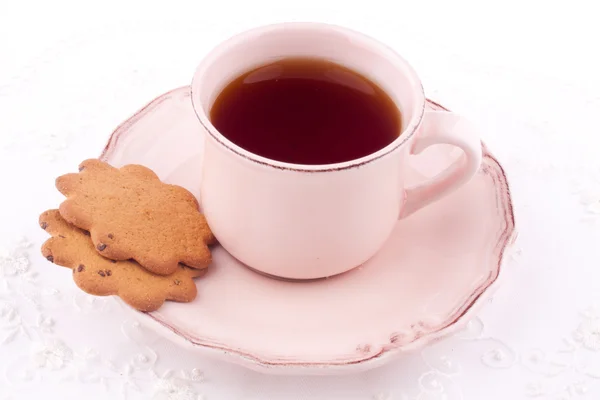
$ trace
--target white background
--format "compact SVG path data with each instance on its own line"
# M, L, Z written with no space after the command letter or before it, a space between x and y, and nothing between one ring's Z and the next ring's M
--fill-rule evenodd
M0 399L79 398L82 394L97 399L117 398L208 399L378 399L600 399L600 350L600 319L583 311L600 303L600 130L597 119L600 114L600 26L593 2L473 1L266 1L116 2L0 0L0 164L2 203L0 210L0 246L12 250L14 240L23 234L35 244L28 250L31 264L26 274L38 273L32 284L0 271ZM68 274L51 266L37 253L44 236L36 225L39 212L57 205L61 198L52 185L55 177L73 169L83 159L98 155L113 128L143 105L167 90L189 83L195 67L209 49L232 34L254 26L281 21L323 21L355 28L388 44L408 59L420 74L429 97L469 117L484 130L483 139L506 168L515 203L519 240L505 270L502 286L471 327L474 333L483 325L483 338L472 340L452 338L438 346L401 359L387 367L352 377L273 378L218 362L195 359L165 342L130 334L130 315L109 299L91 303L77 291ZM15 315L23 329L14 331ZM10 290L1 284L10 281Z

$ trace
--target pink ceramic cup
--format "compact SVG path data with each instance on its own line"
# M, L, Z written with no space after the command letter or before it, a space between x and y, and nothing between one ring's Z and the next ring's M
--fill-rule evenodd
M479 168L482 154L478 133L463 117L447 112L425 111L425 96L419 79L408 63L388 47L362 34L332 25L312 23L284 23L253 29L229 39L210 52L197 69L192 84L192 100L195 111L206 132L203 173L201 183L201 203L208 222L221 245L236 258L253 269L273 276L292 279L312 279L335 275L359 266L377 253L391 233L398 220L439 199L470 180ZM249 152L228 140L212 124L209 117L211 106L222 89L232 80L248 70L281 58L298 56L317 57L327 59L355 70L380 85L397 105L403 117L402 131L397 139L383 149L359 159L330 165L298 165L271 160ZM434 144L449 144L461 148L464 154L456 163L432 179L415 187L406 187L403 172L411 156Z

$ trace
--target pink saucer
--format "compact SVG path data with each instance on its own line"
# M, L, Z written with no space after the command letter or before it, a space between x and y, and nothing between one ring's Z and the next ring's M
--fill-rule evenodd
M484 146L484 160L481 170L472 181L448 197L399 223L385 247L368 263L347 273L329 279L299 283L280 281L257 274L239 263L219 246L214 251L214 263L205 277L196 281L200 293L195 301L187 304L167 303L158 311L147 314L135 312L143 323L192 351L214 356L258 370L276 373L319 373L364 370L381 364L406 350L417 348L460 327L489 293L500 272L503 254L514 233L514 220L507 180L501 167ZM163 181L184 186L197 196L202 172L203 133L191 105L189 87L182 87L160 96L116 129L100 158L116 166L132 163L142 164L154 170ZM416 182L439 172L461 153L439 145L414 158L409 180ZM433 102L428 102L431 109L444 109Z

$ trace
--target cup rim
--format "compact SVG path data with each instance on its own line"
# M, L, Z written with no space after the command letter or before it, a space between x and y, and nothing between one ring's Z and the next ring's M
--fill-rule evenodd
M257 164L281 170L316 173L323 172L340 171L362 166L388 155L411 139L420 125L424 116L426 101L421 81L412 66L402 57L390 47L367 35L351 29L332 24L312 22L284 22L253 28L237 34L214 47L204 58L198 66L193 77L191 87L191 100L194 111L199 121L213 140L226 149L247 160ZM403 64L410 80L417 84L420 89L417 94L415 111L398 137L388 145L375 152L359 158L338 163L309 165L284 162L264 157L249 151L231 141L219 132L209 119L201 104L197 104L196 95L202 88L201 79L207 69L221 53L231 48L249 36L257 36L271 31L291 28L307 28L335 30L341 32L355 40L377 49L388 56Z

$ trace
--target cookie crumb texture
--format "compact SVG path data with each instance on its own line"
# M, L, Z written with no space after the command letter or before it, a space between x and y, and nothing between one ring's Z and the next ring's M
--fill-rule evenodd
M161 182L155 173L141 165L127 165L119 169L96 159L89 159L80 164L79 173L66 174L56 179L56 188L68 198L59 206L60 213L66 221L90 233L96 251L109 259L118 260L133 259L153 273L161 275L169 275L175 272L179 263L202 270L211 262L211 255L207 246L214 243L215 239L204 217L200 212L198 202L192 194L182 187Z
M201 276L205 273L207 269L196 269L180 266L172 274L165 276L151 273L134 261L120 261L114 262L101 256L88 236L84 231L70 224L62 218L58 210L50 210L43 213L40 217L40 224L52 237L45 242L42 247L42 255L56 264L69 268L73 270L73 278L78 287L89 294L101 296L117 295L125 302L137 310L146 312L155 311L167 300L182 302L189 302L195 299L197 291L193 278Z

